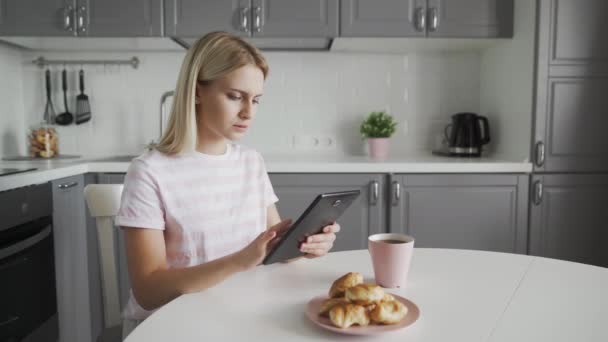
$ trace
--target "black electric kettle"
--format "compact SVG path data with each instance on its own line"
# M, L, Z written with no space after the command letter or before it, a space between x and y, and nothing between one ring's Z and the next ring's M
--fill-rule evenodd
M448 143L448 150L450 155L459 156L470 156L477 157L481 156L482 146L490 142L489 124L486 117L473 113L457 113L452 116L452 123L446 126L444 131L446 139Z

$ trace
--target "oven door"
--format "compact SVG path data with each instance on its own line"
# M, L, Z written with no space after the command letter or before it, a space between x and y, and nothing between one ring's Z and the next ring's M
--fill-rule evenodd
M0 341L56 341L58 337L54 261L51 217L44 217L0 232L0 304Z

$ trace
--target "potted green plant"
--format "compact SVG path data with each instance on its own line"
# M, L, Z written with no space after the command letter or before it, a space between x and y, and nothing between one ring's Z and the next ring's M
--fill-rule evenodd
M374 159L384 159L388 156L389 148L389 139L396 130L396 123L392 116L383 111L373 112L369 113L366 119L362 123L360 127L360 132L363 138L367 139L369 147L370 156Z

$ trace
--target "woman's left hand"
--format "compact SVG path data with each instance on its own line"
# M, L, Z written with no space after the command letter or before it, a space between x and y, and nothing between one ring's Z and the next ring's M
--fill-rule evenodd
M307 258L313 258L322 256L328 253L333 246L333 242L334 242L336 238L336 233L340 232L340 225L337 223L333 223L335 224L328 225L323 228L323 232L318 234L309 236L304 243L301 243L300 250L305 253Z

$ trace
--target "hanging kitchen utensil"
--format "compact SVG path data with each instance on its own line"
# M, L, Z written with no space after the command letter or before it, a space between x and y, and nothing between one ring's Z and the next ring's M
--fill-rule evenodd
M65 108L65 112L61 113L56 117L55 122L59 125L67 125L71 124L74 120L74 116L69 110L67 98L67 72L65 67L62 72L62 84L64 104Z
M88 96L84 94L84 71L81 69L79 73L80 94L76 98L77 102L76 117L76 124L81 124L86 122L91 119L91 112L90 107L89 100Z
M51 97L51 73L48 68L45 73L45 80L47 100L44 115L44 122L48 124L54 124L56 117Z

